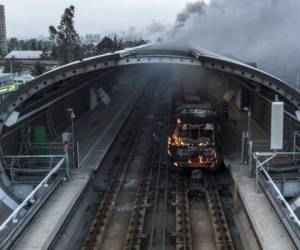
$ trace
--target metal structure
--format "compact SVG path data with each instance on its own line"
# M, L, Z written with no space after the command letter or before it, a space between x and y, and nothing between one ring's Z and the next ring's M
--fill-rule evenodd
M277 94L293 107L294 111L298 110L300 106L300 94L288 85L277 78L256 68L229 58L213 54L209 52L193 49L175 47L164 45L147 45L134 48L89 58L74 62L51 71L35 79L10 96L0 108L0 134L12 116L17 116L16 123L24 119L19 109L23 103L45 89L55 85L65 80L89 73L96 72L102 69L108 69L116 67L141 64L180 64L211 69L227 73L241 78L245 80L249 87L262 86L273 91ZM38 109L39 112L47 107L47 104ZM292 118L296 120L296 116L291 112ZM6 177L2 176L2 182Z
M4 230L8 225L10 222L16 223L18 222L18 218L17 218L21 210L25 208L29 203L33 204L35 201L35 196L39 190L40 191L43 187L47 188L49 184L48 182L50 178L60 170L63 165L65 161L65 156L38 156L41 157L51 157L58 158L56 157L62 158L58 163L48 174L35 188L23 201L13 212L0 226L0 231ZM31 157L29 156L13 156L16 157Z
M142 46L80 60L58 68L48 72L35 79L12 94L6 99L4 104L0 108L0 134L2 138L4 132L22 122L26 122L27 119L41 113L54 104L65 99L72 94L95 81L108 74L107 72L117 68L130 68L129 66L158 64L179 65L184 65L198 69L204 68L208 71L217 71L238 79L241 84L251 91L256 92L256 88L263 88L279 96L280 100L284 101L289 108L286 112L291 120L298 122L295 112L299 112L300 106L300 93L279 79L267 73L246 64L230 58L214 54L206 51L189 48L176 47L163 44L159 45L153 45ZM8 188L12 182L4 170L3 153L6 146L1 142L0 154L2 158L0 162L0 189L10 197ZM26 103L41 98L43 104L24 111L24 106ZM47 94L57 87L57 94L47 100ZM73 136L73 149L75 144L74 139L73 117L71 117ZM251 142L249 138L244 138L244 145ZM32 195L24 200L26 203L34 197ZM66 86L72 88L65 92L63 91ZM52 114L47 119L46 123L54 117ZM262 96L261 99L271 101L266 97ZM111 202L112 199L111 194L107 194ZM18 203L13 210L15 210L19 208ZM250 125L249 123L248 136L250 133ZM252 164L252 159L250 159L248 164ZM251 157L254 152L250 152ZM256 95L262 95L260 92ZM251 165L249 169L253 169Z
M294 244L299 248L300 240L300 221L298 217L295 213L291 206L286 199L270 175L266 167L270 161L274 160L277 156L293 156L300 153L290 152L254 152L253 156L256 162L256 188L258 192L259 184L262 184L263 189L267 193L273 204L277 213L281 212L283 217L281 220L289 233L294 242Z

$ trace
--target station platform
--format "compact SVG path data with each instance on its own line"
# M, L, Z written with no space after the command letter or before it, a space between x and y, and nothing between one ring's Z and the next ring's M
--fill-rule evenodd
M247 130L247 113L241 112L235 107L231 107L230 117L229 121L225 124L225 130L230 140L225 142L225 147L227 154L224 158L226 166L230 169L231 174L237 181L237 188L240 199L245 209L261 248L265 250L289 250L296 249L279 218L265 194L261 191L256 193L255 182L255 178L250 178L249 175L250 171L247 166L241 164L241 138L242 132ZM252 120L251 124L253 136L256 140L266 140L270 137L262 128L258 126L256 122Z
M238 179L238 193L241 200L249 218L258 240L263 250L289 250L296 249L287 233L278 216L274 210L265 194L261 191L257 193L255 187L255 178L248 178L249 172L247 168L238 162L231 162L231 173L233 177Z
M80 143L80 157L79 168L71 170L70 179L57 189L38 214L36 215L26 231L17 242L13 249L27 250L34 249L48 249L65 220L92 176L92 171L97 169L113 142L119 131L123 125L138 99L143 89L143 86L138 86L131 94L128 89L128 93L122 92L119 98L118 102L114 102L114 105L105 108L101 110L95 110L79 120L75 125L75 132ZM97 125L95 127L95 121L98 121ZM93 129L87 129L92 125Z

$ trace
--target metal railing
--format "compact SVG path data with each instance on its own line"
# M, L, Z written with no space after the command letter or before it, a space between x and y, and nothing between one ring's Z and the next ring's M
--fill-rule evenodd
M249 172L249 177L254 177L255 170L253 166L253 160L254 162L253 153L256 152L268 152L270 149L270 141L268 140L251 140L251 139L247 137L245 132L243 132L242 143L241 160L241 164L248 166ZM284 140L283 145L284 143L284 147L283 151L289 152L293 146L293 141L291 140ZM295 157L294 155L290 154L291 160ZM299 147L299 153L300 151L300 145ZM297 152L294 149L293 152Z
M64 147L64 143L58 142L49 142L41 143L31 142L27 144L21 143L18 144L20 149L20 154L36 154L40 151L44 153L42 154L47 154L52 155L59 154L59 152L62 152Z
M30 150L30 154L35 154L39 152L37 151L42 151L43 154L47 154L52 155L58 154L63 151L66 144L64 143L57 142L53 142L49 143L50 142L42 143L32 143L32 142L27 145L26 144L28 150ZM80 157L80 148L79 141L75 141L73 146L73 143L68 143L68 147L71 153L73 154L70 154L70 159L68 160L72 161L72 166L77 168L79 167ZM21 145L20 143L20 150L24 150L26 146L22 143ZM25 154L27 153L26 151Z
M18 222L18 218L17 218L21 210L23 210L27 205L31 203L32 205L35 201L35 196L39 190L40 191L43 188L48 188L49 184L49 180L53 177L52 176L59 172L66 161L66 165L68 165L68 161L67 156L63 155L50 155L52 156L46 155L42 155L40 156L34 156L37 158L45 158L49 157L56 158L61 158L54 168L50 171L47 175L34 189L23 201L11 214L0 226L0 231L2 231L6 228L7 228L8 224L12 222L14 224ZM29 155L27 156L3 156L3 158L13 158L11 157L18 158L30 158L34 157Z
M4 168L10 173L11 183L21 183L28 184L39 183L43 177L51 171L55 167L58 162L58 158L57 155L47 155L47 157L35 157L37 156L22 157L12 156L11 158L8 156L2 157L4 162ZM28 182L28 177L26 181L26 176L32 176L32 180ZM25 179L24 177L25 174Z
M265 175L266 182L273 193L276 199L280 201L287 212L287 216L288 220L292 222L293 224L297 226L297 230L300 230L300 221L299 219L290 205L286 200L281 192L275 183L265 167L268 163L274 159L279 156L292 156L296 154L300 155L300 151L299 153L293 152L254 152L253 156L256 162L256 191L258 191L260 174L263 173L264 177Z
M264 190L280 217L284 225L293 239L293 241L299 243L300 241L300 221L289 203L285 198L280 189L272 178L270 171L275 171L275 169L294 169L299 171L299 164L297 164L300 154L300 131L295 131L294 136L292 140L284 140L283 144L284 146L282 150L278 151L275 150L270 152L270 141L266 140L254 140L248 137L245 132L243 133L242 146L241 163L249 168L249 177L255 177L255 187L257 193L260 187Z

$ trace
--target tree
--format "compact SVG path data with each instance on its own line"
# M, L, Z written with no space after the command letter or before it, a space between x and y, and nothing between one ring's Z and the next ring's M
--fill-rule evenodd
M109 38L111 37L106 36L97 44L96 49L97 53L100 54L111 52L112 52L123 49L124 47L123 40L121 39L117 39L119 38L115 35L113 39Z
M32 71L31 69L31 74L36 77L37 76L38 76L46 72L47 70L45 64L42 64L39 60L38 62L34 64Z
M80 39L78 34L75 29L74 24L75 7L72 4L70 7L65 9L64 13L61 18L60 25L56 28L52 25L49 27L50 39L56 42L56 48L57 58L61 64L65 64L75 60L81 59L82 55L82 51L80 45Z
M57 60L57 50L58 50L56 45L54 44L51 49L50 54L50 55L53 59Z
M130 41L125 41L123 44L124 47L127 48L139 46L143 45L147 43L148 42L142 39L139 40L136 40L132 41L128 40Z
M84 56L85 57L89 57L93 56L97 54L96 51L96 46L92 43L88 43L90 44L83 44L82 47L83 52Z
M102 54L112 52L114 49L114 42L110 37L106 36L97 44L96 48L97 52L97 53Z
M22 50L30 50L30 48L31 44L27 41L23 40L19 40L19 48Z
M19 42L17 38L10 38L8 41L8 50L9 52L13 50L17 50L19 47Z
M30 50L38 50L37 40L35 39L29 39L31 40L24 42L27 43L25 42L29 43L29 46Z

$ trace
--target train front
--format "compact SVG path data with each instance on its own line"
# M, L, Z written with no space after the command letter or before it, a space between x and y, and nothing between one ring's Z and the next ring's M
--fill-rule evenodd
M218 169L221 164L221 159L219 150L217 146L218 130L218 122L216 113L201 106L187 105L176 109L171 134L168 139L168 152L173 166L177 169L199 169L203 168L213 170Z

